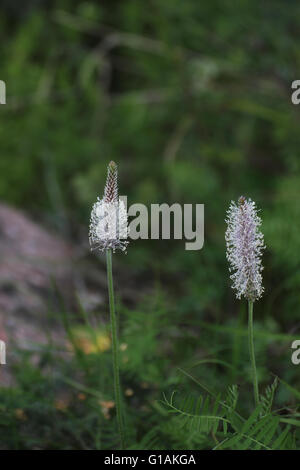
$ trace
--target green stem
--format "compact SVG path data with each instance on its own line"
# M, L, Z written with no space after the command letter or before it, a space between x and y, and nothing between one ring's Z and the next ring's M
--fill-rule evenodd
M255 405L258 406L259 402L259 395L256 365L254 348L253 329L253 303L252 301L248 301L248 314L249 312L248 321L248 330L249 348L250 358L252 367L253 385L254 393Z
M112 250L106 250L107 272L107 277L109 297L111 327L113 358L114 384L117 420L121 444L121 448L124 450L125 446L122 410L121 393L120 387L119 370L119 353L117 332L116 317L115 309L114 292L113 284L112 265Z

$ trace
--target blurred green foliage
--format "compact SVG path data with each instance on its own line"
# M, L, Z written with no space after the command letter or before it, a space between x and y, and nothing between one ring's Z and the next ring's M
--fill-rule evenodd
M232 2L186 0L151 0L146 4L138 0L91 2L61 0L52 2L24 1L21 9L16 1L5 1L0 23L1 79L7 83L7 104L0 107L0 199L29 211L42 220L55 224L63 217L75 232L79 223L87 226L91 205L102 192L108 160L114 159L119 165L121 194L127 194L129 204L139 201L148 205L155 202L205 203L205 245L201 252L186 252L183 242L141 241L131 243L127 257L121 261L132 266L148 279L150 274L164 292L168 306L161 319L159 310L133 313L123 325L126 341L135 348L123 373L163 389L176 381L175 369L206 355L232 363L235 371L220 373L218 366L204 368L207 381L223 388L234 379L249 377L243 307L236 301L230 287L224 247L225 213L230 201L243 194L255 200L261 209L267 250L264 260L265 297L255 307L255 328L263 334L257 338L258 364L260 382L270 383L269 369L299 388L299 375L290 362L290 340L279 336L298 333L300 264L298 258L299 248L300 210L297 204L300 181L300 159L299 109L291 103L291 81L299 78L300 54L298 35L299 2L295 0L266 2L247 0ZM150 324L143 341L136 332L144 328L144 316ZM281 389L279 396L280 404L289 399L289 393ZM167 438L163 445L172 445Z

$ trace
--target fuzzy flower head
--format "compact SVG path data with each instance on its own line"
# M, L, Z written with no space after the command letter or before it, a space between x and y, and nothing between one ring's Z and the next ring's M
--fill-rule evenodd
M227 251L227 258L230 264L231 279L233 283L232 288L236 290L236 295L239 300L243 296L248 300L253 302L261 297L264 290L262 283L262 277L261 272L263 269L261 262L262 251L265 247L263 234L260 230L261 220L257 213L256 204L251 199L247 199L242 196L238 199L238 204L232 201L228 211L226 221L228 225L225 236Z
M129 242L126 240L128 236L127 213L125 205L123 201L119 199L118 195L117 172L117 165L111 161L108 166L106 184L104 190L104 194L102 199L98 198L92 209L90 223L89 240L92 251L93 250L97 249L101 251L112 249L114 253L116 249L125 251Z

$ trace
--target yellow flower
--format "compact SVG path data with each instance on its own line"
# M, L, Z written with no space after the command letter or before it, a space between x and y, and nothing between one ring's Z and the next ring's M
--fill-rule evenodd
M72 334L75 347L82 351L85 354L89 354L103 352L110 349L111 345L111 340L109 335L107 331L102 329L98 330L91 331L85 327L77 327L72 330Z
M77 397L78 399L78 400L82 401L86 400L86 395L83 393L78 393Z
M65 411L68 407L69 403L68 400L62 399L57 399L54 404L55 408L59 411Z
M17 408L19 409L15 409L15 414L16 418L22 421L26 421L27 419L27 417L23 409Z
M110 418L110 410L115 407L115 402L111 400L107 400L109 401L100 401L99 403L101 407L103 414L106 420Z

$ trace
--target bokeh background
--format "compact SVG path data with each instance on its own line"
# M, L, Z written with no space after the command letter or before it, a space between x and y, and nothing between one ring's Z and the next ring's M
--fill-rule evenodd
M267 249L264 256L264 298L255 304L255 338L260 386L262 391L277 375L294 389L281 383L276 396L276 408L296 406L295 390L299 390L299 368L291 363L291 342L300 338L299 295L300 270L299 147L299 108L291 103L291 81L300 78L299 25L300 4L295 0L266 2L243 0L236 2L181 0L117 1L27 1L2 0L0 21L1 77L7 85L7 105L0 105L0 248L2 261L0 271L0 338L7 342L7 366L1 366L0 448L68 449L113 448L117 445L104 257L89 254L88 228L91 206L103 189L108 161L118 162L120 193L128 196L128 203L205 203L205 245L201 251L185 251L184 241L142 240L130 243L127 255L115 254L114 259L120 331L123 388L126 402L128 443L134 448L210 448L209 438L191 435L177 429L159 400L174 390L202 393L201 388L179 371L181 367L217 393L225 393L227 385L238 382L245 412L253 406L247 343L247 305L236 300L230 284L224 244L225 214L230 202L242 194L256 201L261 213Z

